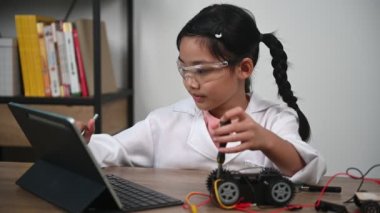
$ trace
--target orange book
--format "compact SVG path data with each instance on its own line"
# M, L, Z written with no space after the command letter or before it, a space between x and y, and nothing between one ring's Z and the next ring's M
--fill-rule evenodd
M20 52L21 70L24 87L24 96L34 96L41 97L45 96L45 91L43 71L43 67L40 55L41 55L40 44L37 29L37 22L50 22L54 19L35 15L16 15L15 18L17 39Z

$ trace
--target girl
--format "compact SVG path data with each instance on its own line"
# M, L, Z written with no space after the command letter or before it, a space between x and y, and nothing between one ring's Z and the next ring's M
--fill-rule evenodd
M252 14L248 11L233 5L223 4L215 4L203 9L183 27L177 38L179 54L177 61L178 70L183 79L184 84L191 97L166 107L155 110L148 115L146 119L113 136L105 134L92 135L94 129L93 120L89 121L85 137L90 140L88 146L101 166L120 165L166 168L197 169L213 170L217 167L216 159L218 151L226 153L225 167L235 170L255 166L276 168L295 182L316 183L325 172L326 165L319 153L306 142L310 136L310 128L307 120L297 104L297 99L293 94L290 84L287 79L287 56L281 44L273 34L260 34ZM270 50L272 57L273 74L276 80L279 94L287 106L280 105L266 101L250 91L250 78L258 59L260 42L264 43ZM220 121L231 121L228 125L220 126Z

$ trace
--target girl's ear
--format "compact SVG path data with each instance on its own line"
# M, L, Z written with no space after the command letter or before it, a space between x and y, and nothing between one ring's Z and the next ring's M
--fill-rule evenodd
M248 78L252 75L253 71L253 69L255 65L251 58L244 58L240 63L238 66L239 66L238 72L238 76L243 79L247 79Z

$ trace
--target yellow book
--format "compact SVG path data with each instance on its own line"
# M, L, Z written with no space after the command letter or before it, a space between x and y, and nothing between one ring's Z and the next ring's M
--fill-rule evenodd
M51 96L50 81L47 58L47 54L46 49L44 35L44 23L40 22L38 22L37 25L37 30L39 38L40 52L40 57L42 66L42 70L44 83L44 90L45 96L49 97Z
M40 97L45 96L45 90L43 72L43 63L41 59L41 55L40 44L37 29L37 22L43 22L48 23L55 20L51 18L34 15L15 15L16 31L20 53L21 68L24 87L24 92L25 96L35 96Z
M19 52L20 56L21 70L22 79L24 91L24 95L27 96L31 96L31 94L30 90L31 84L29 76L29 73L26 72L28 66L28 62L27 58L28 53L26 49L26 39L24 35L20 33L23 32L24 25L24 19L21 18L16 16L15 19L16 24L16 28L18 44Z

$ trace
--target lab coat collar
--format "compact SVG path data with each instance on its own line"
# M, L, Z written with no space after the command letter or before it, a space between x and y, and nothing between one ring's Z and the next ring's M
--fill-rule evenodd
M251 97L246 110L247 113L250 114L262 111L267 109L271 106L275 105L276 104L265 100L264 100L256 94L254 93L250 93L249 96ZM196 104L195 103L192 98L188 98L183 100L182 100L173 105L173 110L177 112L181 112L190 114L194 116L197 114L201 113L201 110L197 108Z
M249 93L248 95L251 97L246 110L245 111L249 114L257 113L258 112L264 111L270 107L276 104L263 99L258 95L255 93Z

